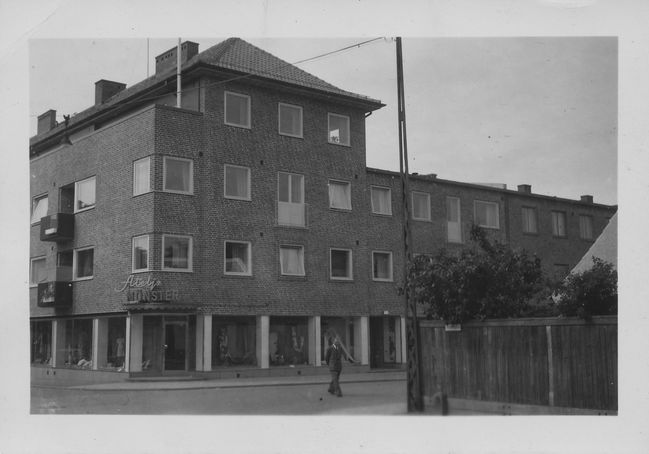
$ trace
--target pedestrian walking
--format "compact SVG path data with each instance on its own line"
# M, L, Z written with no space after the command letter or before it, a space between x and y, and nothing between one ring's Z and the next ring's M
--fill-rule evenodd
M339 380L342 369L342 358L345 357L349 362L354 363L354 359L348 353L341 343L339 337L336 336L327 351L325 356L325 360L329 368L331 376L331 380L328 391L329 393L337 395L338 397L342 397L342 392L340 387Z

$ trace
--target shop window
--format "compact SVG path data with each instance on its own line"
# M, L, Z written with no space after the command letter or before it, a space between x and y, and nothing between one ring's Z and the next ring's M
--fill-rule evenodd
M251 128L251 99L249 96L226 91L224 96L225 124L232 126L247 128Z
M232 275L252 275L251 264L251 244L248 242L226 241L225 244L225 251L224 264L225 274Z
M558 211L552 211L551 215L552 223L552 230L553 236L558 237L566 237L566 213Z
M294 105L279 103L278 109L279 125L279 134L299 138L303 137L302 122L302 108Z
M122 371L125 369L126 336L126 317L112 317L105 319L100 319L100 323L107 323L107 338L106 349L103 353L103 357L99 358L99 367L113 370Z
M303 276L305 275L304 262L304 248L301 246L290 246L284 245L280 247L280 267L282 275Z
M329 113L328 116L328 142L334 144L350 146L350 121L348 116Z
M322 365L326 365L325 360L326 351L332 344L337 336L340 340L341 344L348 354L358 361L360 361L360 339L358 339L359 345L356 345L355 328L360 328L355 326L352 317L321 317L321 337L320 344Z
M426 193L416 192L412 191L412 219L417 220L431 221L430 200L430 194Z
M278 225L302 227L306 226L305 219L304 186L304 175L280 172L278 174Z
M193 160L165 156L163 160L163 191L182 194L193 194Z
M370 190L371 192L371 205L372 213L376 214L387 215L392 215L391 196L391 189L383 187L371 186Z
M245 167L230 165L224 165L224 196L227 198L243 200L251 200L251 176L249 168Z
M165 234L163 237L163 264L162 269L169 271L192 271L192 237L188 236L174 235L169 235Z
M393 281L393 275L392 252L372 252L373 280L378 281Z
M591 216L583 215L579 215L580 238L586 240L593 240L593 225Z
M535 234L538 233L536 208L530 207L521 207L522 225L522 231L525 233Z
M243 366L241 365L253 366L257 365L256 350L256 322L254 317L224 317L212 316L212 367L235 366Z
M36 286L40 283L47 282L46 261L46 257L40 257L31 259L30 264L30 286Z
M32 199L31 218L31 223L34 224L40 222L41 218L47 216L48 208L48 196L46 193L45 195L37 196Z
M135 196L149 192L151 191L150 178L150 170L151 158L147 157L142 159L138 160L133 163L133 195Z
M460 199L456 197L447 197L446 200L447 232L447 241L451 243L462 243L461 219L460 204Z
M132 238L132 268L133 272L143 271L147 271L149 268L149 235L142 235Z
M307 321L307 317L270 317L269 338L270 365L274 366L297 365L308 364L308 355L309 347Z
M75 280L84 280L93 278L94 272L94 248L85 248L83 249L77 249L74 251L73 274Z
M484 228L488 228L499 229L499 207L498 203L492 202L480 201L476 200L474 203L474 214L475 224Z
M340 280L353 280L352 265L352 251L347 249L330 249L330 275L331 279Z
M30 323L31 341L31 364L52 365L52 322L48 320L46 321L35 321Z
M351 201L351 184L348 182L332 180L329 180L328 186L329 188L329 198L330 208L345 210L352 210Z
M62 347L59 349L63 355L65 365L69 367L87 369L92 369L93 365L92 350L93 324L92 319L70 319L65 321L65 341Z

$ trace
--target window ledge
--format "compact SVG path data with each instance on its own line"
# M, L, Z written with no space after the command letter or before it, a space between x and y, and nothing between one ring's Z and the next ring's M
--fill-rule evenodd
M305 275L287 275L281 274L278 276L278 280L283 281L307 281L307 276Z
M168 272L187 273L192 273L195 271L192 269L183 269L165 268L160 269L162 270L157 270L155 271ZM149 272L153 271L154 270L149 270Z
M73 214L77 214L89 211L95 209L96 205L93 205L93 206L74 211Z
M331 278L330 276L329 281L331 283L354 283L354 279L352 278Z
M230 279L253 279L255 275L251 274L228 274L224 273L221 278Z
M373 217L374 216L382 218L392 218L393 216L393 214L379 213L372 212L370 213Z
M348 208L341 208L329 207L329 209L330 211L339 212L349 213L353 211L351 208L347 209Z

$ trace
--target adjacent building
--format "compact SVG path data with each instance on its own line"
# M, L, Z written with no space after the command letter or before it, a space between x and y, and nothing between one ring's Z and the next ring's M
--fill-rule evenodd
M38 134L30 139L31 204L30 287L31 359L33 374L54 369L151 375L196 373L217 374L235 370L311 370L321 365L330 336L338 335L362 367L388 367L405 361L404 302L397 289L403 281L403 205L399 174L366 167L365 118L384 105L378 100L342 90L235 37L199 53L197 43L185 42L181 48L182 85L180 107L176 107L176 47L156 58L156 74L132 87L113 81L97 81L95 105L57 125L53 109L38 117ZM616 207L596 204L589 195L575 201L534 194L526 184L516 190L442 180L433 175L412 175L409 195L414 253L428 253L465 246L473 223L488 229L496 239L536 252L548 269L566 274L582 257L616 211Z

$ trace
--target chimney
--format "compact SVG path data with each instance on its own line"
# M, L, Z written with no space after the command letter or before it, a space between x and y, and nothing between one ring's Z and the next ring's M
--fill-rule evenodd
M521 184L519 185L518 186L518 192L529 194L531 194L531 185L527 184Z
M53 129L56 125L56 110L50 109L44 113L39 116L37 120L37 135L44 133Z
M581 195L581 202L591 204L593 203L593 196L591 195Z
M156 57L156 74L158 74L172 68L176 68L177 56L177 46L174 47ZM198 54L199 44L189 41L187 41L181 44L181 64L183 64Z
M120 92L126 88L126 84L103 79L95 82L95 106L103 103L113 96Z

